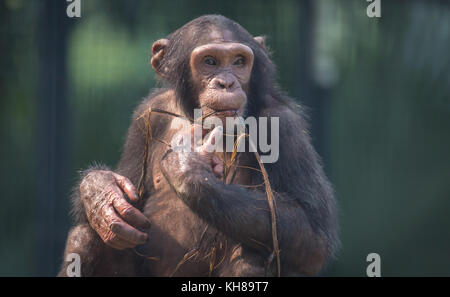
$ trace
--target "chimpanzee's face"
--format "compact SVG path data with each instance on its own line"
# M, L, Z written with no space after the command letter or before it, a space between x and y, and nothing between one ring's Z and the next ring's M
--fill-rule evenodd
M198 103L202 109L204 116L214 113L214 116L221 118L230 117L243 114L246 106L248 90L253 64L254 57L252 49L244 44L235 42L231 37L231 34L226 31L220 34L212 33L210 42L197 47L192 51L190 59L190 68L195 91L198 96Z

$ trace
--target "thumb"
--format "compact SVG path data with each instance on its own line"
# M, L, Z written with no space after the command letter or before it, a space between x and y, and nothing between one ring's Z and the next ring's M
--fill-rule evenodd
M198 148L198 152L206 152L210 153L214 152L216 145L219 141L223 135L223 130L222 126L216 126L211 132L206 135L203 145Z

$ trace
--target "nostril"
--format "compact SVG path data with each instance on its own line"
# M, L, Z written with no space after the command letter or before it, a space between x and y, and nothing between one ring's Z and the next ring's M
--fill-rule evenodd
M217 88L224 89L226 88L225 83L221 80L216 80L216 81L215 83Z
M230 81L222 79L216 79L215 82L215 87L219 89L230 89L234 87L235 83L235 81Z

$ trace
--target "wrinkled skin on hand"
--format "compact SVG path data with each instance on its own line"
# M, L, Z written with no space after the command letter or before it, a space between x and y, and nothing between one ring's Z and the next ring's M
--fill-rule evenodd
M114 248L121 250L128 248L132 248L147 241L147 234L139 230L150 228L150 221L136 208L131 204L139 202L139 198L133 185L127 178L110 171L98 170L94 170L85 176L80 185L80 193L86 212L87 217L91 226L106 244ZM130 201L127 200L124 194L128 196Z

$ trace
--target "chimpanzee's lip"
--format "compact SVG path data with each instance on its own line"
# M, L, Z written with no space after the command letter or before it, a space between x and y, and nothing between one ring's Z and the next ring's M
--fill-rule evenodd
M233 117L237 115L238 110L236 109L225 109L223 110L215 110L214 114L212 115L219 117Z

